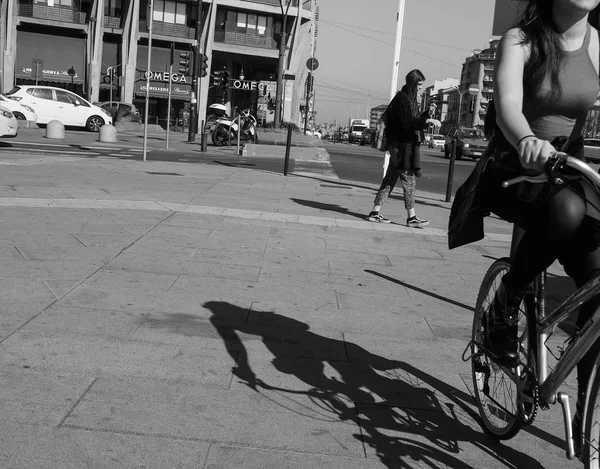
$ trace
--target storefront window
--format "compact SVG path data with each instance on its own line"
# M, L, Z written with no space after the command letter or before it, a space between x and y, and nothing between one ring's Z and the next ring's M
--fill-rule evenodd
M72 8L78 10L79 6L79 1L73 0L33 0L37 4L42 4L50 6L59 7Z

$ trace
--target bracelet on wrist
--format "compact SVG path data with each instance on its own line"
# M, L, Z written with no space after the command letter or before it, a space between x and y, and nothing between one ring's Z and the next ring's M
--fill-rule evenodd
M538 138L534 135L532 134L528 134L530 135L527 135L518 140L516 147L518 147L523 140L530 138Z

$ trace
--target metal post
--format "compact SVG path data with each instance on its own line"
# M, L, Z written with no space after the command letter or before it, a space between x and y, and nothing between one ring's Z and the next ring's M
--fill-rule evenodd
M153 0L149 0L148 8L149 12L149 18L147 18L148 30L148 50L147 59L146 82L145 107L144 129L143 148L143 161L146 162L147 146L148 115L149 113L149 94L151 70L151 58L152 36L153 12Z
M447 186L445 202L451 202L452 189L454 169L456 156L456 142L455 138L452 142L452 146L450 159Z
M239 114L238 117L237 139L237 141L236 155L241 157L240 152L240 142L241 126L242 128L241 121L241 114Z
M193 58L192 74L191 93L190 103L189 118L188 139L188 143L192 143L195 142L196 129L197 125L196 121L197 107L197 99L196 95L197 83L197 74L198 64L199 60L198 47L194 47Z
M168 102L167 119L166 136L166 140L165 149L168 149L169 143L170 128L171 108L172 86L173 62L173 45L172 43L171 56L169 71L169 77Z
M204 120L202 120L201 127L202 131L201 136L201 152L206 152L207 150L207 140L208 136L206 132L206 125Z
M309 106L310 94L310 86L312 75L310 71L307 78L306 89L305 109L304 130L304 134L306 134L308 121Z
M284 165L284 175L287 176L288 172L290 153L292 134L293 129L291 125L289 125L288 128L287 138L286 145L286 149Z

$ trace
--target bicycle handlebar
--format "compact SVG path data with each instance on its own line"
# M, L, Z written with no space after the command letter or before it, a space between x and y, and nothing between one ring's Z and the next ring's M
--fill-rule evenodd
M523 175L507 180L502 183L503 189L520 182L543 183L552 180L557 184L561 184L565 182L559 177L557 177L553 174L565 166L574 169L596 186L600 187L600 175L591 167L586 163L565 153L558 152L554 157L550 158L546 164L546 172L535 176L529 176Z

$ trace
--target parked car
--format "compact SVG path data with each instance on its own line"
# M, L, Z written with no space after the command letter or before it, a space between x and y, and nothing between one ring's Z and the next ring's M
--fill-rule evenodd
M65 89L47 86L25 85L17 85L5 95L9 98L33 108L38 117L37 124L46 124L53 120L57 120L68 126L85 127L90 131L97 132L104 124L112 124L113 120L109 112L90 103L81 97Z
M429 148L444 148L445 140L445 136L440 134L436 134L432 135L428 143Z
M15 137L18 133L18 121L14 115L9 109L4 107L0 104L0 137Z
M600 163L600 139L596 138L585 138L584 141L584 155L585 159L589 162L596 163Z
M360 144L362 145L366 145L371 143L372 136L374 133L374 131L372 129L368 128L363 132L362 138Z
M31 107L26 105L10 99L0 94L0 105L5 108L11 111L17 120L24 120L33 122L37 122L37 115Z
M456 141L456 159L461 159L464 157L468 157L478 159L487 148L488 142L485 138L482 129L457 126L454 126L445 138L444 147L444 153L446 159L450 158L453 142Z

